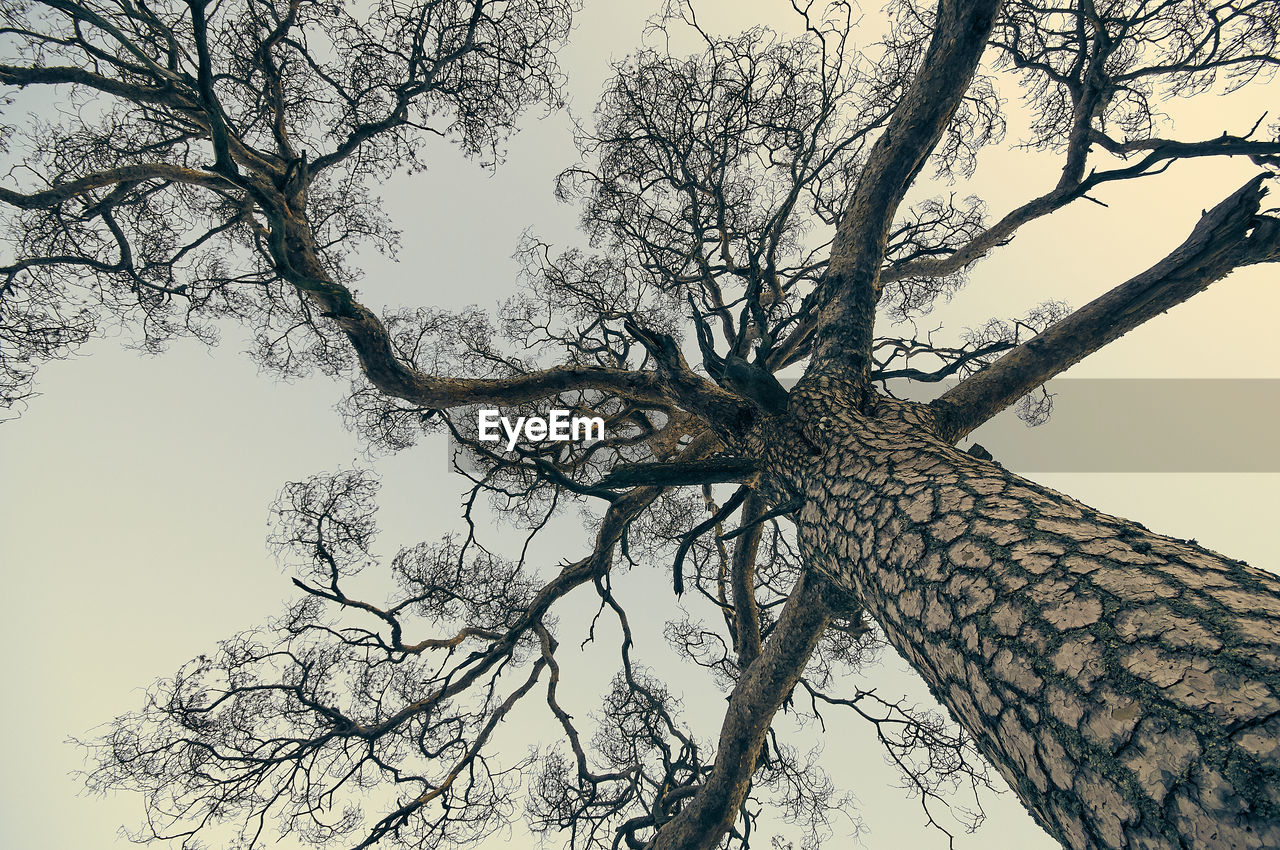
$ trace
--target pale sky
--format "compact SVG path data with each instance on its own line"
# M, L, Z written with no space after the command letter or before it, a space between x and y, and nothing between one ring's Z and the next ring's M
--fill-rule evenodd
M7 604L0 642L1 722L8 732L0 784L0 845L35 850L124 847L115 831L140 820L140 800L125 796L103 799L78 796L79 751L64 741L139 705L142 689L223 638L275 615L293 588L264 550L268 506L283 483L361 461L362 448L333 410L345 387L317 377L286 384L256 372L235 329L228 329L223 345L212 350L184 341L156 359L122 349L125 338L97 339L74 360L45 366L23 419L0 426L0 550ZM371 305L492 306L516 287L512 251L526 226L561 246L573 240L576 211L551 197L551 178L575 159L567 118L563 113L528 125L511 143L507 162L493 178L444 149L430 171L382 187L387 210L405 235L400 264L371 257L359 289ZM1056 297L1078 306L1156 261L1187 236L1199 215L1251 177L1257 167L1243 161L1180 163L1162 178L1100 192L1109 208L1084 203L1025 229L1013 244L978 267L970 287L930 317L954 332ZM1280 270L1274 264L1240 272L1078 365L1073 376L1145 378L1280 378L1275 316L1280 314ZM1280 568L1274 528L1278 474L1063 474L1034 477L1095 506L1269 569ZM897 780L867 728L829 720L825 760L838 782L858 796L866 848L947 846L942 835L924 830L918 804L890 786ZM445 474L442 444L431 442L373 464L383 476L381 553L457 529L461 480ZM656 2L612 3L589 0L563 60L577 114L588 117L611 61L633 49ZM622 577L622 592L647 602L653 617L638 649L656 670L667 672L709 737L723 703L692 668L672 667L660 637L661 622L677 614L663 564ZM992 153L973 182L954 189L984 196L997 214L1055 181L1056 165L1041 156ZM1180 138L1243 131L1280 93L1273 83L1231 103L1211 100L1177 104ZM990 820L975 836L958 836L957 847L1007 850L1055 847L1009 794L985 800ZM789 3L716 1L698 4L709 28L722 32L786 15ZM924 688L888 657L880 692L928 701ZM570 534L543 541L536 554L547 562L582 556L587 543ZM594 707L600 684L587 655L573 692L584 715ZM541 731L516 725L506 733L516 743ZM565 655L581 639L562 634Z

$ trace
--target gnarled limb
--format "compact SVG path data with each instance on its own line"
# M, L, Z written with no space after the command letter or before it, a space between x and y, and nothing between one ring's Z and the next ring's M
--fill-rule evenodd
M734 610L733 631L739 668L748 668L761 653L759 612L755 597L755 566L763 529L762 519L766 514L765 504L758 494L750 493L744 503L740 526L742 533L737 535L730 564L730 582Z
M152 180L186 184L221 190L232 188L223 177L205 171L162 162L122 166L101 172L90 174L40 190L24 193L0 187L0 201L25 209L34 209L55 206L78 196L85 196L90 192L106 188L131 187L139 182Z
M758 467L756 462L749 458L726 457L692 461L673 461L645 464L618 464L597 486L611 488L650 485L673 486L685 486L740 481L754 473Z
M302 239L288 246L295 272L283 275L312 298L337 323L352 344L367 379L384 393L427 408L445 408L481 403L512 405L547 398L572 390L599 390L630 400L667 408L676 403L713 421L738 422L745 407L736 397L685 369L678 382L658 372L599 367L563 366L506 378L483 379L441 378L410 368L396 354L384 324L374 313L353 299L347 288L331 280L312 249Z

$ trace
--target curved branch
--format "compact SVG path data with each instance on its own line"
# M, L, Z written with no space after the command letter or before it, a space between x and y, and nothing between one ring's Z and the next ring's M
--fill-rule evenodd
M659 372L576 365L561 366L521 375L499 378L448 378L429 375L407 365L396 352L386 326L377 315L354 299L350 290L332 280L321 261L309 227L290 215L279 215L273 223L271 251L283 277L301 292L307 293L328 318L332 319L350 340L364 374L373 385L386 394L426 408L447 408L479 403L511 405L548 398L567 391L599 390L628 400L667 409L677 404L714 422L734 426L744 417L745 403L687 369Z
M0 187L0 201L24 209L49 208L90 191L123 184L133 184L149 180L160 180L217 189L226 189L231 185L225 178L208 172L167 163L147 163L119 167L97 172L27 194Z
M683 570L683 563L687 554L698 538L724 521L741 505L751 491L745 486L739 488L711 517L696 526L686 534L676 552L673 563L673 584L676 595L680 595L684 593Z

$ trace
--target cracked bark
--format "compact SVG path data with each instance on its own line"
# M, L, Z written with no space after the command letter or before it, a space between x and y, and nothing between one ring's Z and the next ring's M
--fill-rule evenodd
M806 452L783 422L764 434L765 485L778 498L800 495L806 500L796 519L805 563L860 600L893 644L978 743L1040 824L1068 848L1269 848L1280 842L1280 578L1184 541L1153 534L1138 524L1109 516L957 450L935 434L934 414L927 408L881 399L869 416L857 413L858 383L827 375L806 379L792 394L792 408L825 442L821 456Z

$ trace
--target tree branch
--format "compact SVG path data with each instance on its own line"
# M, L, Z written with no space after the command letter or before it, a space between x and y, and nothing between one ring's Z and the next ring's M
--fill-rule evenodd
M886 268L881 275L882 283L920 276L941 277L958 271L986 255L994 248L1007 243L1023 225L1061 209L1102 183L1147 176L1156 165L1167 164L1170 160L1219 156L1269 157L1280 153L1280 143L1262 142L1226 135L1215 139L1197 142L1184 142L1172 140L1150 140L1121 144L1113 142L1095 131L1091 139L1118 155L1147 150L1149 154L1135 165L1093 173L1078 183L1063 184L1011 211L993 225L947 256L934 258L926 257Z
M73 66L28 67L0 64L0 84L22 87L29 85L82 85L138 103L157 103L173 105L173 101L179 97L178 91L169 85L153 87L128 83ZM184 103L185 108L196 109L195 103Z
M674 556L673 565L673 589L678 596L684 593L683 571L683 563L687 554L699 537L721 524L726 519L742 504L751 491L743 485L728 500L707 519L692 528L684 537ZM708 509L715 505L708 495Z
M281 216L278 239L273 247L283 277L301 291L308 293L324 313L335 321L351 342L366 378L382 392L416 405L438 409L481 403L513 405L551 397L563 392L578 390L598 390L634 401L666 408L675 402L655 372L572 365L503 378L445 378L428 375L405 364L396 351L385 325L377 315L354 299L349 289L330 280L305 225Z
M676 817L662 826L646 850L709 850L716 847L731 826L749 790L761 748L776 713L799 680L833 613L822 593L826 581L807 573L797 582L783 612L760 656L745 672L731 695L718 745L716 761L710 775Z
M814 361L849 362L859 374L869 366L873 321L881 285L879 278L892 220L907 190L923 166L961 102L985 48L1000 0L939 0L934 32L922 65L882 134L873 145L850 205L838 225L823 289L827 290L818 317L819 330L814 346Z
M1074 312L1068 317L1010 351L986 369L976 373L934 401L940 436L954 443L1018 399L1093 352L1150 319L1183 302L1242 265L1280 260L1280 220L1258 214L1266 190L1262 184L1270 175L1261 173L1203 216L1185 242L1157 264Z
M761 652L759 612L755 596L756 577L755 569L763 527L762 519L766 514L766 504L762 497L752 491L744 503L741 520L744 531L735 544L732 557L730 574L734 612L733 627L739 667L743 669L749 668Z
M226 190L231 184L223 177L203 171L167 163L147 163L117 167L94 173L27 194L0 187L0 201L25 209L35 209L53 207L69 199L93 190L128 183L136 183L148 180L159 180Z

